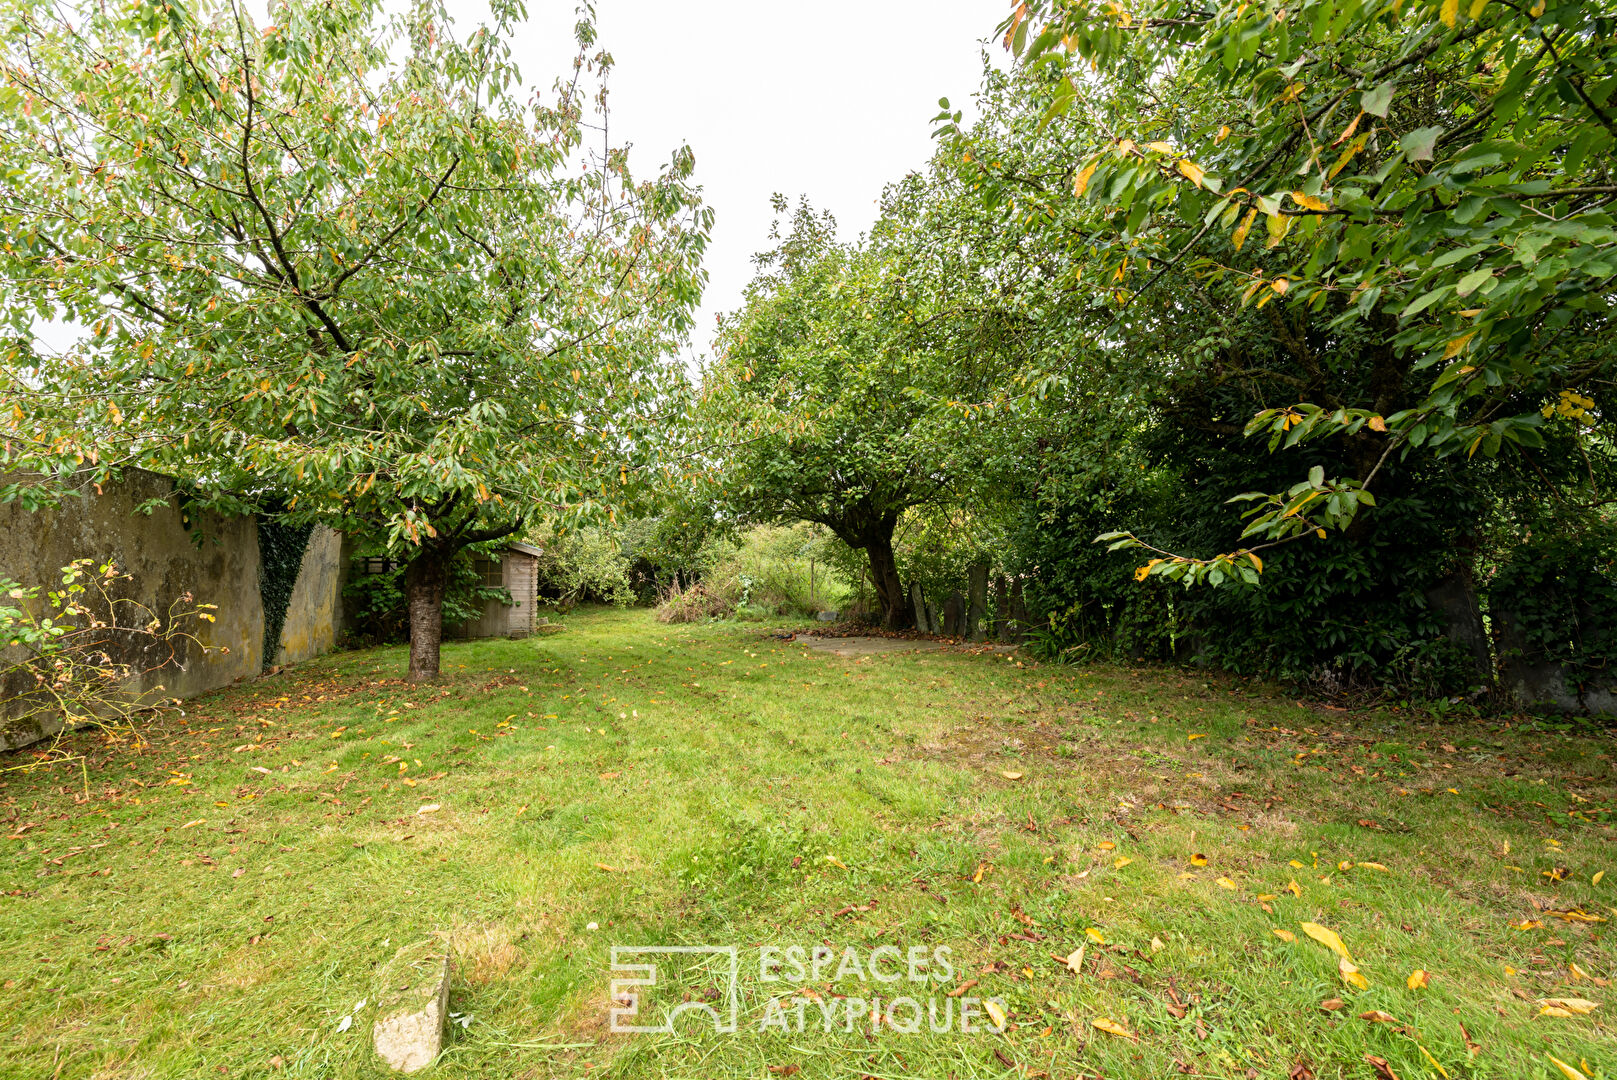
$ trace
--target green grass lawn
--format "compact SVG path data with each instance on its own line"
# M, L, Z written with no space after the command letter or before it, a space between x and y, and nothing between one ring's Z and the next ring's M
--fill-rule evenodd
M0 776L0 1073L7 1077L380 1076L366 1011L375 966L406 942L439 932L454 949L453 1032L432 1076L799 1077L1377 1077L1376 1057L1398 1077L1563 1077L1550 1054L1593 1079L1617 1077L1613 945L1617 795L1610 736L1538 722L1435 722L1424 716L1325 709L1264 687L1172 670L1058 669L961 649L850 660L807 650L761 625L661 626L644 611L575 614L559 636L446 646L444 684L407 686L403 649L345 653L204 700L144 731L144 746L83 733L66 744L90 762ZM721 1035L687 1017L672 1035L609 1032L611 946L735 944L740 952L740 1031ZM762 981L759 948L796 945L867 960L877 946L952 950L947 981L879 983L824 969L818 981ZM903 1032L905 1024L824 1028L821 1008L844 1008L847 998L1002 999L1005 1031ZM691 961L642 1004L713 997L720 978ZM1369 987L1346 985L1334 954L1300 929L1308 921L1340 934ZM1592 1014L1538 1015L1545 997L1600 1001ZM770 1009L808 998L804 1030ZM1076 973L1058 960L1087 946Z

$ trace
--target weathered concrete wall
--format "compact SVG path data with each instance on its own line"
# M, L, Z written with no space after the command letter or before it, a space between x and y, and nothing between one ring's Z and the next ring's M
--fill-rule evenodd
M193 632L209 653L188 645L178 666L138 679L130 689L144 694L161 686L163 696L187 698L260 674L263 668L264 615L259 589L260 557L256 519L199 515L188 530L174 505L163 505L149 515L135 512L140 503L167 498L175 490L171 479L132 469L121 484L107 487L104 494L66 500L58 508L30 513L13 504L0 504L0 575L27 585L48 585L59 579L60 568L77 558L112 559L130 577L121 593L161 615L188 590L197 602L217 605L215 622L197 621ZM342 562L340 533L317 527L306 551L275 662L296 662L332 648L340 620ZM54 733L49 722L15 723L17 709L8 709L23 687L0 685L0 751L24 745Z
M346 563L343 557L343 535L319 524L310 536L288 607L278 648L271 662L277 665L294 663L323 654L335 647L337 635L342 624L341 591Z

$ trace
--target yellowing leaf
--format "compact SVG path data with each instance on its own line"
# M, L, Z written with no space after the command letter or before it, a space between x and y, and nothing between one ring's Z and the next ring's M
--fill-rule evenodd
M1361 990L1367 990L1369 985L1367 980L1355 963L1343 958L1339 958L1339 973L1344 982Z
M616 868L602 862L597 862L595 865L598 870L609 873L616 872Z
M1599 1003L1585 999L1577 998L1541 998L1537 1003L1542 1006L1563 1009L1571 1013L1579 1015L1586 1015L1599 1007Z
M1104 840L1099 842L1097 846L1100 850L1107 851L1115 849L1116 845L1115 843L1109 840Z
M985 1010L989 1015L996 1029L1002 1029L1006 1027L1008 1018L1003 1008L995 1000L988 999L983 1002Z
M1238 890L1238 885L1233 881L1226 877L1220 877L1216 879L1216 883L1221 887L1228 890Z
M1465 348L1471 339L1476 335L1478 331L1474 329L1447 342L1444 352L1444 360L1451 359Z
M1098 944L1105 944L1106 940L1102 932L1094 927L1090 927L1085 930L1086 935L1093 941Z
M1300 191L1293 191L1291 195L1294 201L1304 208L1318 212L1329 212L1330 205L1320 199Z
M1566 1009L1554 1006L1547 1006L1540 1009L1538 1016L1549 1016L1559 1018L1574 1018L1576 1014Z
M1074 196L1082 198L1086 192L1088 184L1098 165L1098 158L1092 161L1077 173L1074 183Z
M1164 943L1157 937L1153 936L1149 944L1150 949L1154 953L1159 951L1165 947Z
M1146 144L1146 148L1153 151L1164 154L1171 154L1174 152L1171 145L1162 141L1156 141Z
M1138 1038L1123 1025L1108 1018L1095 1018L1092 1023L1095 1028L1115 1036L1130 1039Z
M1451 1076L1448 1072L1423 1045L1417 1043L1417 1048L1430 1064L1447 1080Z
M1416 969L1406 978L1406 984L1409 990L1414 990L1426 988L1429 980L1429 974L1423 969Z
M1125 856L1119 856L1113 863L1114 869L1120 869L1133 861L1132 858Z
M1301 888L1295 880L1290 880L1285 890L1290 892L1297 898L1301 898Z
M1604 877L1605 871L1603 870L1594 874L1591 880L1591 884L1598 885Z
M1176 164L1178 171L1186 178L1198 187L1204 187L1204 171L1194 163L1188 160L1179 160Z
M1293 943L1296 939L1295 934L1287 930L1279 928L1272 928L1272 932L1282 940L1288 943Z
M1344 960L1351 962L1353 958L1344 943L1337 933L1324 926L1310 922L1302 922L1300 927L1309 937L1330 949Z
M1456 25L1459 7L1459 0L1443 0L1440 16L1445 25L1452 28Z
M1206 733L1192 733L1187 736L1187 741L1195 740L1195 739L1208 737Z
M988 864L982 862L978 867L971 880L975 884L980 883L988 869Z
M1237 252L1241 250L1257 214L1257 210L1254 206L1247 213L1240 223L1235 229L1232 235L1232 242Z
M1192 865L1200 867L1207 866L1209 862L1208 857L1200 853L1192 854L1190 861Z
M1587 1076L1578 1069L1551 1055L1546 1055L1547 1059L1569 1080L1588 1080Z
M1022 778L1024 774L1018 771L1002 771L1000 775L1008 780L1018 780Z

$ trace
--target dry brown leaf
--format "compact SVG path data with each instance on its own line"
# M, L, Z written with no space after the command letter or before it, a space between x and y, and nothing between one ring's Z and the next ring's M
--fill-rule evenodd
M1378 1080L1400 1080L1392 1070L1386 1059L1370 1054L1365 1054L1364 1059L1375 1071Z
M1331 1012L1337 1011L1345 1007L1343 1000L1339 998L1331 998L1321 1002L1319 1007L1322 1011Z
M1377 1010L1371 1010L1359 1014L1360 1018L1373 1023L1380 1022L1380 1023L1397 1024L1398 1022L1395 1017L1383 1011Z

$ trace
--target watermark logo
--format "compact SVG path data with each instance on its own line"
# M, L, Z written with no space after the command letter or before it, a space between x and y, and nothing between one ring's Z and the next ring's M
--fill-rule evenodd
M762 1033L796 1034L814 1030L910 1034L920 1032L971 1034L1005 1031L1006 1003L997 997L968 996L960 990L943 989L957 979L949 946L842 948L819 944L811 946L614 946L611 951L610 1030L616 1033L673 1034L680 1017L694 1013L699 1024L711 1023L715 1034L735 1034L744 1027ZM755 1000L743 1013L742 986L743 958Z
M738 1028L739 1000L739 952L736 946L614 946L611 950L612 978L608 987L612 1002L609 1030L615 1033L674 1033L676 1020L685 1013L704 1014L711 1018L716 1034L734 1034ZM670 987L670 980L659 981L659 962L654 958L661 958L664 973L672 968L685 978L695 971L719 982L718 1004L704 998L683 1000L663 1009L661 1023L635 1023L650 1018L641 1013L643 990ZM670 963L676 958L683 958L684 963ZM633 963L636 958L646 962Z

